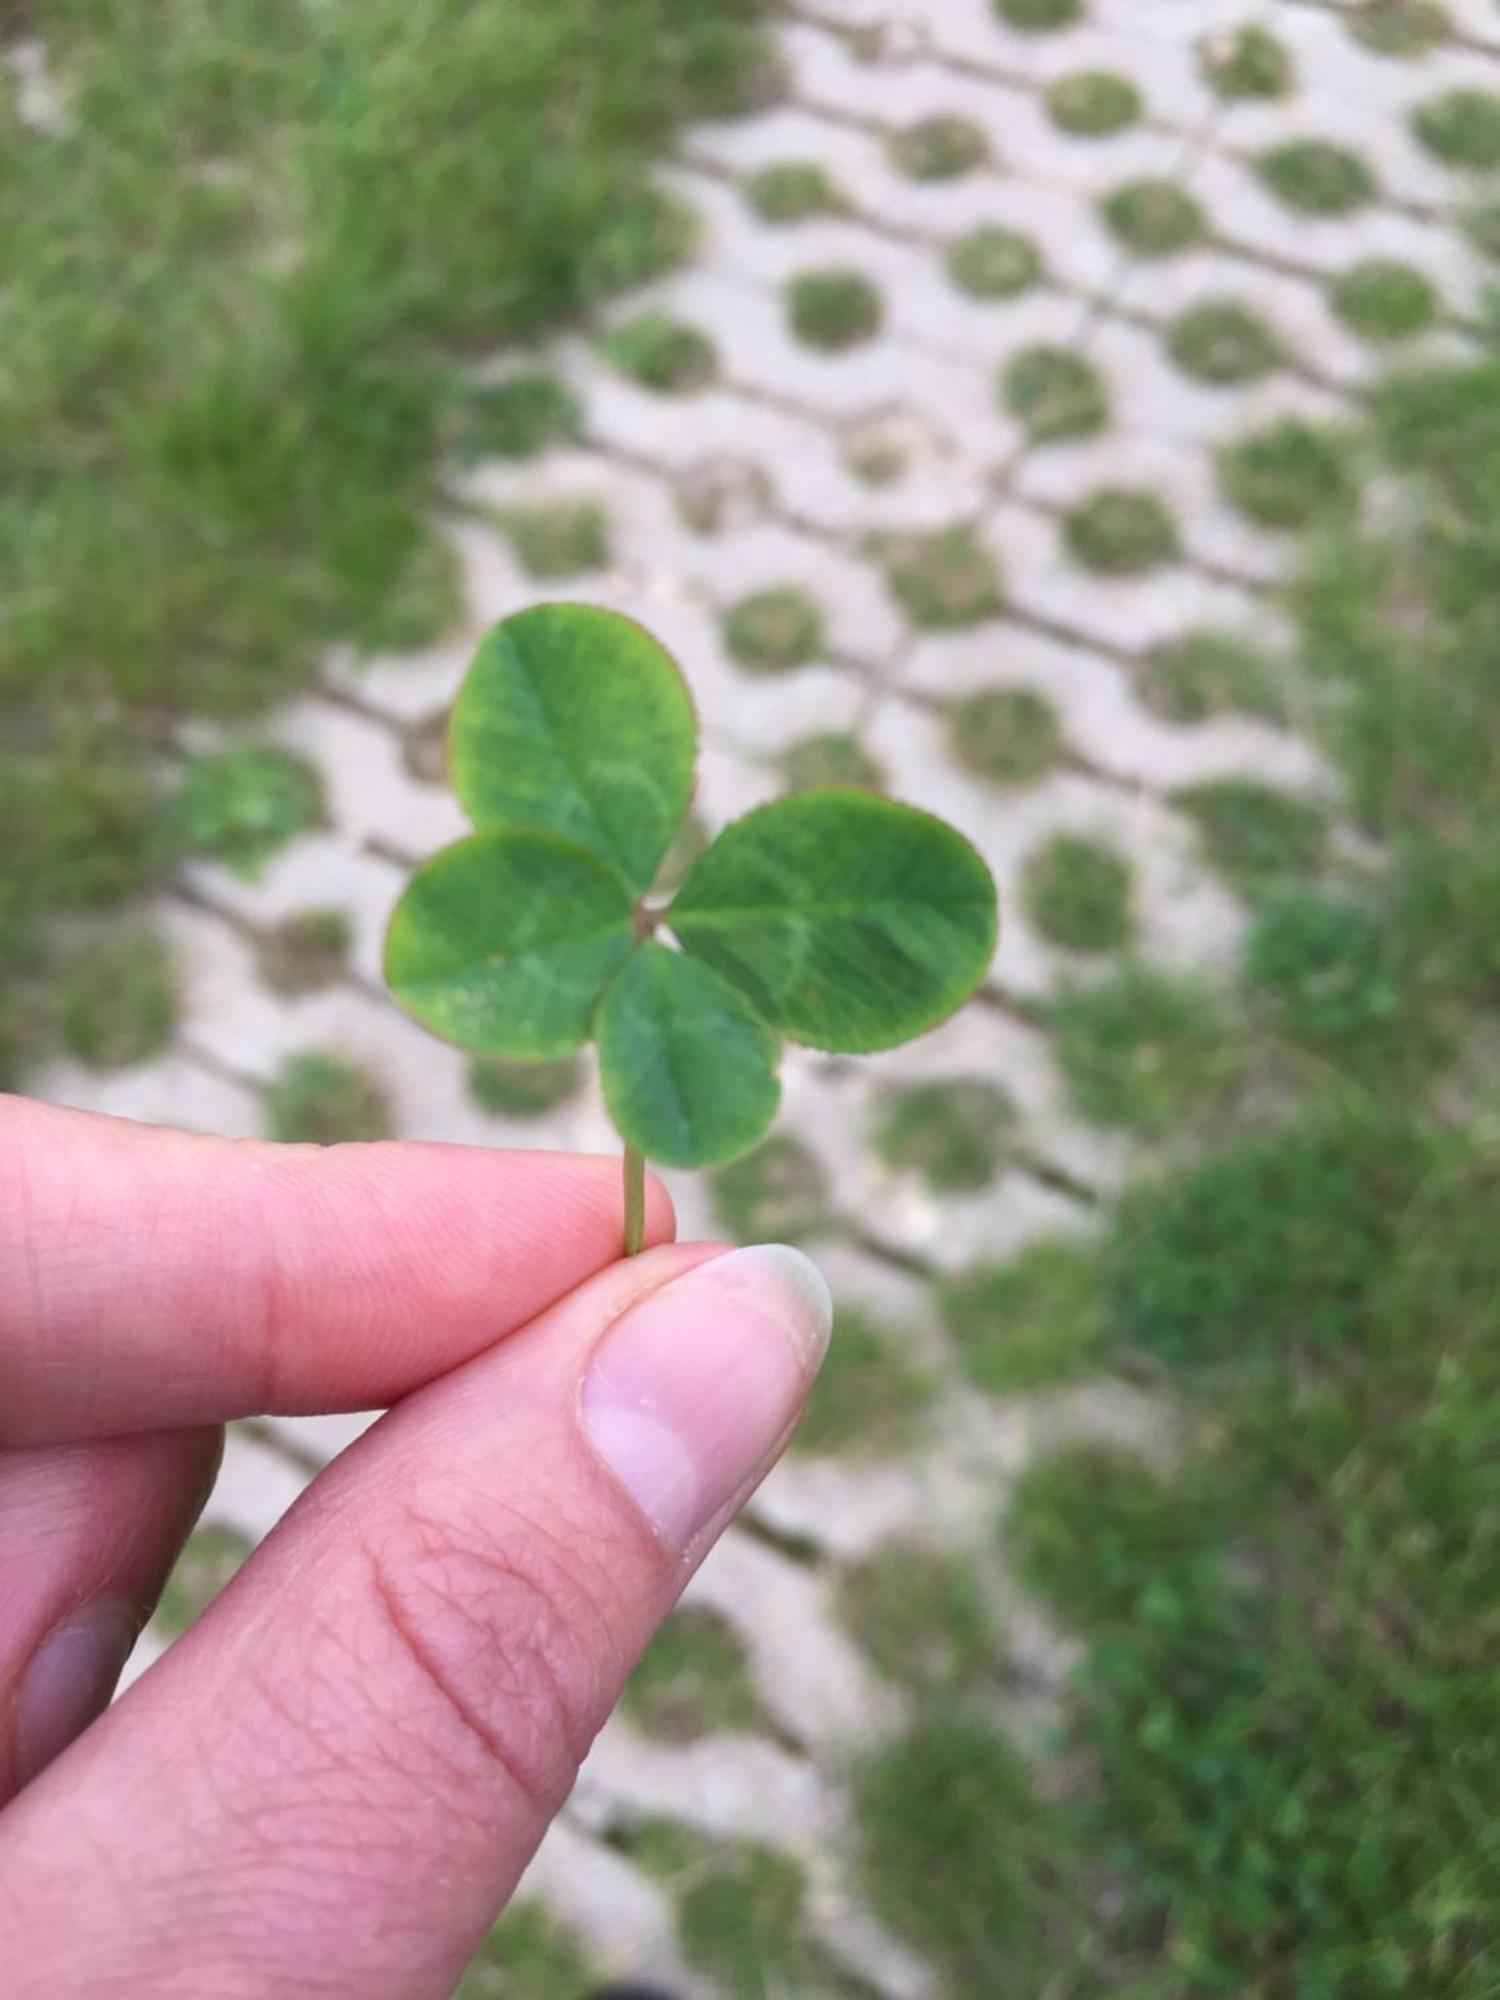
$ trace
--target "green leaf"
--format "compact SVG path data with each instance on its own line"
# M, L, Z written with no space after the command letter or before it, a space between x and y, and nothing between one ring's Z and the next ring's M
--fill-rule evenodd
M385 976L397 998L417 1019L443 1037L473 1051L531 1060L558 1058L588 1039L600 993L634 948L631 907L619 880L585 850L548 832L519 829L480 833L438 853L416 873L393 912L386 942Z
M757 1143L775 1114L780 1094L775 1068L779 1051L776 1038L734 989L703 965L654 941L639 949L605 998L597 1026L603 1090L609 1113L626 1140L654 1160L673 1166L701 1166L729 1159Z
M648 888L691 800L697 728L690 697L673 658L642 627L615 613L577 604L545 604L496 624L481 646L457 700L450 728L451 783L476 827L542 827L579 844L616 872L634 897Z
M855 791L810 792L760 808L729 827L692 867L667 918L681 945L739 988L767 1020L798 1041L831 1050L859 1052L891 1047L938 1024L970 994L987 969L997 937L997 898L990 872L974 848L945 823L913 808Z

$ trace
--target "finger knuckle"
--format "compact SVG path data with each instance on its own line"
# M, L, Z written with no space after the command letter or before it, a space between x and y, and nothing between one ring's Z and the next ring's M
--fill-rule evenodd
M562 1801L611 1698L605 1670L618 1611L598 1554L580 1554L581 1538L488 1500L481 1519L452 1517L450 1492L442 1514L429 1513L417 1502L409 1506L399 1529L367 1547L373 1593L389 1639L415 1682L428 1729L436 1731L447 1754L503 1778L539 1810L551 1811Z

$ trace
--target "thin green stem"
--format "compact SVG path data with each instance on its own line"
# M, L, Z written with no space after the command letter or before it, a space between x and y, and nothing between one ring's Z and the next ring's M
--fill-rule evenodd
M639 1253L645 1246L645 1162L643 1154L633 1146L626 1145L623 1158L624 1192L624 1225L623 1254L628 1257Z

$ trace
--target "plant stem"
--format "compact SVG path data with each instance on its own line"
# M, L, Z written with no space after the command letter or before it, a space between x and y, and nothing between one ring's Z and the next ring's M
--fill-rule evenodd
M624 1192L624 1229L623 1254L628 1257L639 1253L644 1248L645 1228L645 1162L643 1154L633 1146L626 1145L623 1158Z

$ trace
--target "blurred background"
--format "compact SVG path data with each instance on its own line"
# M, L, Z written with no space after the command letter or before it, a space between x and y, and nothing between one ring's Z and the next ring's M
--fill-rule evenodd
M1003 943L982 998L921 1043L856 1065L791 1050L776 1135L744 1161L674 1182L684 1232L804 1242L831 1278L839 1327L805 1430L651 1650L526 1885L461 1992L570 2000L605 1975L652 1975L705 2000L1500 1994L1500 1087L1500 372L1487 289L1500 256L1500 7L1492 0L31 0L27 0L0 0L0 1075L53 1100L230 1134L612 1148L590 1065L469 1062L396 1013L378 976L382 925L412 861L466 830L442 779L445 711L485 625L544 596L586 598L637 615L680 654L705 739L694 838L788 788L867 785L944 813L980 844L1002 884ZM191 1620L359 1419L245 1425L134 1670Z

